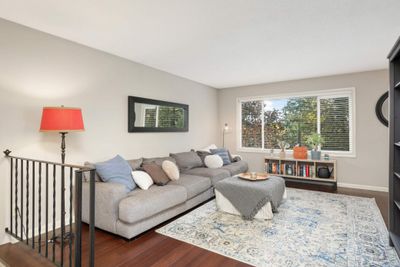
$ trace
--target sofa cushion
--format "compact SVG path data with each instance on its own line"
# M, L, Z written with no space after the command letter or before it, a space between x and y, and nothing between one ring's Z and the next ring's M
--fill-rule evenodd
M160 212L181 204L185 202L187 198L187 194L186 189L182 186L168 184L164 186L159 186L153 185L147 190L136 189L129 193L127 197L121 200L119 204L119 219L126 223L134 223L155 215Z
M203 163L201 159L197 154L197 153L193 151L191 151L187 152L176 153L174 154L172 153L169 155L175 159L178 166L181 171L203 166Z
M222 158L218 155L208 155L207 157L206 155L204 162L206 167L209 168L215 169L217 168L221 168L223 166L223 162Z
M144 171L132 171L132 176L134 180L135 183L143 190L147 190L151 187L150 186L154 184L153 180L149 174Z
M140 169L141 166L143 162L143 158L141 158L137 159L127 160L127 161L131 167L133 171Z
M186 174L182 174L179 180L173 181L168 184L177 185L179 185L185 187L187 191L187 199L190 199L209 189L211 186L211 182L209 178L205 177L190 175Z
M131 167L125 159L118 155L113 158L107 161L98 163L95 164L96 170L98 174L102 181L107 182L119 183L125 185L129 190L133 190L136 186L136 185L131 174L132 170Z
M203 161L205 161L205 157L213 154L209 153L211 152L203 151L196 151L196 152L201 159L203 163L203 166L205 166L205 162Z
M240 173L247 172L248 170L248 166L247 162L243 161L237 161L225 166L221 167L221 169L228 170L232 176L236 175Z
M212 149L210 150L213 155L218 155L222 158L223 162L223 165L227 165L231 163L231 158L230 158L228 150L227 150L223 148L219 148L217 149Z
M226 178L231 176L229 171L221 168L216 169L212 169L204 167L199 167L201 168L196 168L188 170L186 170L182 173L198 176L207 177L211 179L212 186L213 185L214 185L219 181Z
M153 162L154 163L143 164L143 170L149 174L156 185L163 186L167 184L170 181L167 175L163 170L162 167Z
M175 159L171 157L156 157L152 158L144 158L143 160L143 164L155 163L160 166L162 166L162 163L166 160L172 161L172 162L176 163Z
M180 176L179 168L178 167L174 162L167 160L165 160L162 164L162 168L163 170L167 175L170 180L178 180Z

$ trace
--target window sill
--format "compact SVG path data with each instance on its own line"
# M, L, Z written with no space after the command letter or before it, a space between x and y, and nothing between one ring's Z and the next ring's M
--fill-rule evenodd
M324 154L328 154L330 157L337 158L356 158L356 154L354 152L352 153L337 153L326 151L328 152L321 151L321 158L322 158ZM271 150L267 149L245 148L237 148L237 152L250 153L267 154L269 155ZM287 156L292 156L293 154L292 150L287 150L286 153ZM275 149L274 151L274 155L278 156L280 151L279 149ZM310 157L310 152L308 152L308 156Z

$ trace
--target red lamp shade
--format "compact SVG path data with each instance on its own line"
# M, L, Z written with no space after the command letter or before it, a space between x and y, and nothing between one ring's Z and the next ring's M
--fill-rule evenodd
M80 108L58 107L44 107L43 109L41 122L40 131L47 132L65 132L80 131L84 131L84 127L81 109Z

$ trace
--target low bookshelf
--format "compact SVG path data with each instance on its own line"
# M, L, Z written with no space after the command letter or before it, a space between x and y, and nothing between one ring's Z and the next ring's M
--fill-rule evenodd
M293 182L306 183L318 185L325 185L332 186L336 191L337 187L336 164L336 160L322 160L300 159L289 158L287 157L283 158L271 156L266 156L264 161L265 167L265 172L283 177L285 180ZM324 178L318 177L318 170L323 167L327 167L331 170L331 174L329 178Z

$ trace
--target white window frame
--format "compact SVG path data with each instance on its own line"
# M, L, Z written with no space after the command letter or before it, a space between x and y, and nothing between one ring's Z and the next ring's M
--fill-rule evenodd
M250 101L265 101L285 98L306 97L317 97L317 130L320 134L320 112L319 107L321 99L340 97L350 97L351 105L349 111L349 123L350 151L334 151L322 150L323 155L325 153L335 157L356 157L356 91L354 87L349 88L333 89L313 91L300 92L272 95L241 97L237 98L236 118L237 132L237 151L242 152L265 153L269 153L271 149L265 148L254 148L242 147L242 103ZM262 143L264 147L264 116L262 116ZM280 149L274 149L274 153L278 153ZM289 155L292 153L292 150L286 150Z

